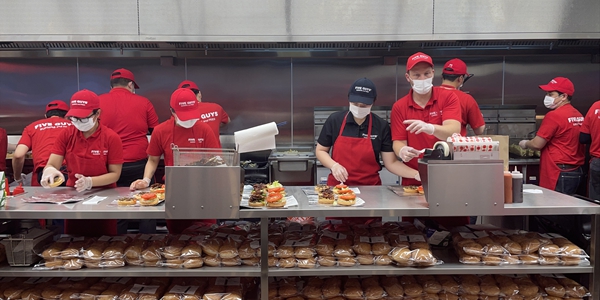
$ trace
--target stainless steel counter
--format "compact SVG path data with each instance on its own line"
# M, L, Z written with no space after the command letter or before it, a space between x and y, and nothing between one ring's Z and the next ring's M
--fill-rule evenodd
M127 188L103 189L96 189L80 194L89 197L97 196L108 197L97 204L85 204L81 202L73 204L36 204L23 202L24 198L29 197L37 193L51 193L75 195L81 195L72 188L45 189L40 187L25 187L26 194L8 198L6 207L0 209L0 219L36 219L40 218L89 219L148 219L165 217L165 209L164 205L149 207L120 207L110 203L115 199L132 194ZM392 216L425 217L431 215L425 196L408 194L400 197L384 186L359 186L360 192L357 196L365 201L365 205L360 207L335 207L315 204L311 206L301 187L295 186L287 186L287 193L294 196L298 200L299 206L280 209L264 209L240 208L240 218L266 218L300 216L311 217L347 217ZM524 194L524 202L520 204L506 204L499 216L508 215L537 215L600 214L600 205L595 204L533 185L525 185L523 189L537 189L542 190L542 194Z
M50 219L160 219L165 217L164 205L153 206L149 207L122 207L110 204L117 198L127 196L131 194L128 188L100 189L94 189L79 194L74 188L62 187L51 189L47 189L40 187L24 187L25 193L7 199L6 206L0 209L0 218L5 219L41 219L45 218ZM82 195L89 198L95 196L108 197L97 204L84 204L84 201L72 204L29 203L23 202L23 199L36 194L47 194L49 193L75 195Z
M413 217L422 216L429 216L428 204L425 200L425 197L420 195L399 197L385 186L359 186L360 192L357 196L365 201L365 205L360 207L350 207L319 205L310 205L306 196L300 187L286 187L286 193L293 195L297 200L300 206L283 209L262 209L240 208L240 218L277 217L303 216L308 217L357 217L380 216L409 216Z

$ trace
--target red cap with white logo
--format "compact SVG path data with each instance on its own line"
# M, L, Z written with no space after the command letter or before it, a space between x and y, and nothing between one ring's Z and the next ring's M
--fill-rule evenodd
M98 95L91 91L86 89L77 92L71 97L70 108L65 117L71 117L84 118L88 117L92 114L93 110L100 108L100 101Z
M547 84L545 85L539 85L539 88L547 92L557 91L561 93L567 94L568 96L572 96L574 93L574 86L572 82L567 78L563 77L557 77L553 79Z
M193 90L199 90L199 87L192 81L188 80L184 80L179 84L178 88L185 88Z
M432 67L434 66L432 60L430 56L421 52L417 52L408 58L407 63L406 70L408 71L412 69L415 65L421 62L423 62L427 63Z
M179 120L184 121L200 118L200 114L198 102L194 93L190 89L186 88L179 88L171 95L170 102L170 107L174 110L176 115Z
M122 68L114 71L113 72L111 75L111 79L122 78L128 79L132 81L134 85L135 89L139 89L139 87L135 81L135 78L133 73L126 69Z

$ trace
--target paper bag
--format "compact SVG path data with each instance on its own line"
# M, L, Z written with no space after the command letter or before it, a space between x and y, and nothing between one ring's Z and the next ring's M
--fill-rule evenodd
M483 135L480 137L488 137L492 138L493 141L498 141L499 143L499 151L500 159L502 159L504 163L504 170L508 172L509 164L509 136L503 135Z

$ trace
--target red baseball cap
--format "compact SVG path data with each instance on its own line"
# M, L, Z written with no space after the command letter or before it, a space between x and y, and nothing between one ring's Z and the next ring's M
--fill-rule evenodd
M64 101L60 100L54 100L47 104L46 109L46 113L51 110L59 110L68 111L69 109L69 107Z
M467 72L467 67L465 63L461 60L457 58L454 58L445 63L443 70L443 74L462 75L470 76Z
M563 77L557 77L553 79L547 84L545 85L539 85L539 88L547 92L556 91L567 94L568 96L572 96L574 92L574 86L572 82L567 78Z
M428 63L432 68L434 66L432 60L430 56L426 54L421 52L417 52L409 57L407 61L406 71L407 70L408 71L414 67L417 63L424 62Z
M111 79L122 78L128 79L132 81L133 81L135 89L139 89L139 87L135 81L135 79L133 73L127 69L121 68L122 69L118 69L112 72L111 77Z
M170 107L173 108L178 119L182 121L187 121L193 119L200 119L200 114L198 102L196 96L190 89L186 88L179 88L171 95L170 102Z
M70 117L85 118L91 115L94 109L100 109L100 101L98 95L91 91L86 89L77 92L71 97L70 108L65 117Z
M179 84L178 88L185 88L193 90L193 89L198 90L199 90L199 87L192 81L188 80L184 80Z

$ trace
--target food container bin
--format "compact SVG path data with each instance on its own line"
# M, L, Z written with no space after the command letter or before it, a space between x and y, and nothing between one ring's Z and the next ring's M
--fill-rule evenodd
M54 236L58 234L58 227L49 227L48 229L32 228L28 229L21 233L15 234L5 238L1 242L5 248L7 259L10 266L29 266L42 259L37 253L41 253L48 244L52 243Z

